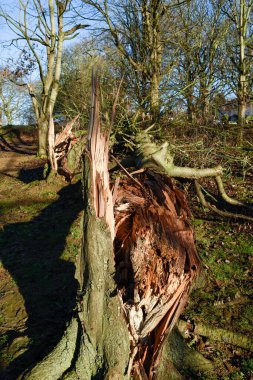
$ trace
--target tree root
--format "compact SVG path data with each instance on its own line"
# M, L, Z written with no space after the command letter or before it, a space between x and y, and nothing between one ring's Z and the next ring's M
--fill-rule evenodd
M216 328L210 325L210 326L200 323L193 325L191 331L199 335L207 337L212 340L222 342L236 346L242 348L251 352L253 352L253 340L252 338L242 334L233 332L225 329L220 328ZM179 321L178 327L183 335L188 328L188 324L183 321Z
M201 186L197 180L194 181L194 182L197 195L202 206L209 209L209 210L214 212L219 215L223 217L225 217L237 219L241 219L251 221L253 221L253 217L247 215L232 213L224 211L218 209L214 206L207 202L203 193L202 190Z
M77 320L74 317L66 329L64 335L61 340L52 352L40 362L30 371L28 371L24 374L19 377L19 380L23 380L27 379L31 380L46 379L58 379L70 368L74 354L75 350L78 333L79 325Z
M205 376L205 378L215 379L215 369L213 363L207 359L200 353L192 348L188 347L184 339L176 327L171 333L169 337L165 341L157 373L157 379L162 380L181 380L185 378L194 378L194 376L200 373Z
M217 186L219 192L223 200L232 205L248 207L248 208L252 208L251 207L242 202L232 198L227 195L224 188L223 182L220 176L216 176L215 179Z

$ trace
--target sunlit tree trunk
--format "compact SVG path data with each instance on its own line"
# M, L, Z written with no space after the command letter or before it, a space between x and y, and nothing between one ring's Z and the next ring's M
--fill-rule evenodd
M251 24L253 5L253 0L238 0L240 1L232 0L227 6L224 11L230 21L236 35L236 40L231 44L236 44L237 48L236 53L234 53L235 47L231 46L232 57L233 69L235 70L237 77L237 88L234 90L237 96L238 106L238 122L237 145L242 145L243 141L244 128L245 124L246 108L249 92L249 86L251 62L249 57L248 50L250 48L251 34Z
M245 41L247 26L247 19L246 12L247 14L246 0L240 0L240 26L239 31L240 49L239 66L239 70L238 93L237 95L238 99L238 127L237 144L242 146L243 141L243 137L245 121L246 112L247 96L247 80L245 58Z
M210 101L209 103L210 95L210 91L208 87L205 82L200 80L200 100L199 98L200 103L199 108L200 108L201 116L201 122L205 125L207 124L209 116L209 107Z

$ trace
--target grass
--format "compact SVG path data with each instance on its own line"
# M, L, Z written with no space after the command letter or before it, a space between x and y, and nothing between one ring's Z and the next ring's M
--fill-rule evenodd
M253 332L253 298L252 275L253 249L253 237L249 224L239 224L222 221L211 221L196 219L193 223L196 236L196 244L203 263L203 273L197 287L192 291L189 304L184 312L184 318L194 322L218 327L252 336ZM249 353L237 347L232 347L216 342L211 342L206 338L198 337L196 347L201 346L201 352L210 359L210 345L214 353L216 350L220 355L211 355L211 359L217 363L217 374L219 379L251 379L253 375L252 362L253 358Z

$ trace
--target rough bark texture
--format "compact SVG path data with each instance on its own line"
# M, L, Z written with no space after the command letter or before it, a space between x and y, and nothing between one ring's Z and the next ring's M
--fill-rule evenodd
M38 120L38 155L41 157L47 157L48 138L48 131L49 121L45 120Z
M248 2L244 0L240 0L239 4L239 12L238 17L235 17L234 20L238 34L238 40L240 52L239 55L238 63L236 67L238 71L238 88L237 92L238 104L238 126L237 145L242 145L243 143L244 132L246 112L246 106L248 98L248 87L250 75L250 68L249 70L250 61L247 62L247 39L250 28L250 19L252 11L252 2Z
M103 219L98 219L93 215L86 216L84 226L84 235L83 264L80 264L81 276L84 276L83 291L85 294L82 298L81 305L82 309L79 314L82 326L82 338L78 358L72 373L76 372L78 379L90 379L96 376L100 376L100 378L113 378L123 379L125 370L127 366L129 354L129 341L127 328L121 311L119 299L116 290L116 285L113 279L114 267L112 239L108 227Z
M121 311L119 299L115 290L116 285L113 279L114 267L112 239L108 227L103 219L99 219L91 214L85 216L84 231L84 243L79 266L81 273L79 279L81 283L84 276L83 288L80 294L80 309L67 328L64 336L56 348L24 378L29 379L49 379L56 380L62 378L83 380L96 379L123 379L125 370L127 366L129 357L129 336L126 324Z

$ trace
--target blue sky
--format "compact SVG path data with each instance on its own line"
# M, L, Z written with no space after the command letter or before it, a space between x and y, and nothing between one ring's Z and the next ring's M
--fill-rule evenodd
M18 51L15 47L10 45L11 44L11 40L15 37L15 35L6 25L2 19L0 22L0 31L1 29L0 38L0 65L3 66L7 63L8 58L18 56Z

